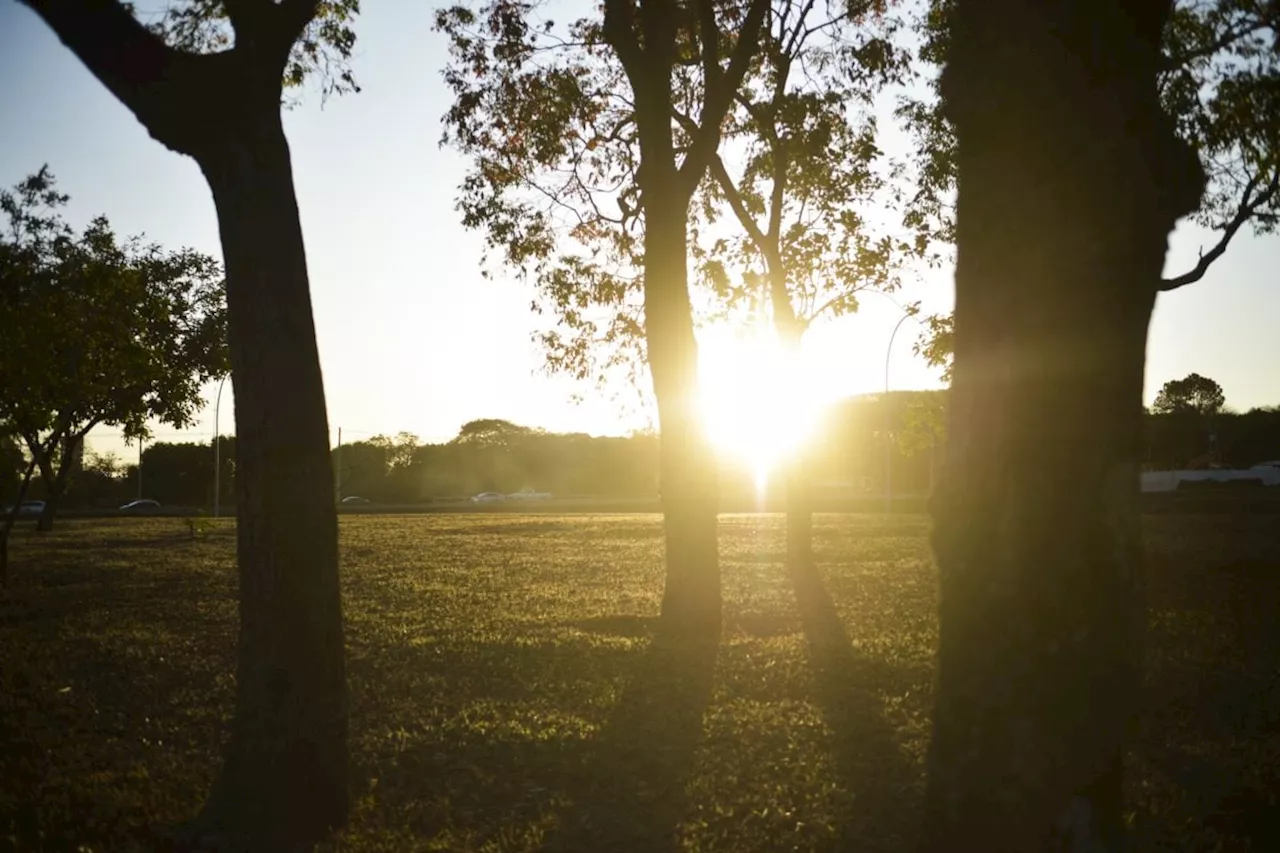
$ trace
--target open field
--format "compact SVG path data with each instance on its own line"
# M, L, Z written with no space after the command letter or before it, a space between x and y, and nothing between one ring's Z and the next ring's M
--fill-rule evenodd
M650 642L662 584L660 519L652 515L478 515L346 516L341 525L352 702L355 811L348 829L325 847L332 851L769 851L910 851L922 787L935 636L935 582L923 516L820 515L815 538L821 577L792 579L784 568L781 518L726 515L721 525L726 627L717 654L676 654ZM181 519L71 520L47 536L14 531L15 584L0 601L0 849L116 851L156 849L150 827L178 822L195 811L212 780L231 703L236 608L232 521L193 541ZM1280 544L1275 516L1149 516L1149 704L1129 762L1132 821L1143 850L1280 850L1280 688Z

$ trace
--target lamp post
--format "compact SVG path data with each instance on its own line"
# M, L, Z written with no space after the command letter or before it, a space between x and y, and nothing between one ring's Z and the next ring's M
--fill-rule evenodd
M915 314L913 310L904 309L904 313L893 328L886 351L885 364L884 404L885 408L885 440L884 463L885 489L885 512L887 516L891 512L892 504L891 460L892 450L891 428L892 424L892 414L889 404L888 396L890 387L889 372L893 343L899 330L905 321L909 319L914 319Z
M215 518L219 517L220 503L220 456L219 423L220 398L226 378L225 374L219 384L215 403L214 444L215 467L214 474L214 489L213 514Z

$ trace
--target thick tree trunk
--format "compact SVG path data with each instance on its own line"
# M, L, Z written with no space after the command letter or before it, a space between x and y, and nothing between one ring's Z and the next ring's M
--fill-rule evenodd
M1169 3L1152 0L1043 3L1039 0L960 0L952 23L953 44L942 84L959 143L954 371L946 461L933 503L941 592L939 671L922 850L1115 851L1122 848L1122 749L1139 689L1142 615L1139 468L1143 430L1142 392L1146 333L1172 224L1196 205L1203 180L1192 155L1178 146L1155 96L1157 46Z
M694 637L719 636L721 611L717 539L718 507L718 480L715 455L707 439L698 406L698 356L687 283L687 197L682 197L673 175L655 179L645 188L645 288L644 299L647 353L658 407L661 432L660 472L667 569L661 616L674 633Z
M225 765L196 830L246 838L253 849L305 848L346 818L348 807L348 701L338 569L337 534L324 394L313 321L305 256L287 143L274 102L255 110L198 158L214 195L226 268L232 377L235 398L237 543L240 585L240 628L235 715Z

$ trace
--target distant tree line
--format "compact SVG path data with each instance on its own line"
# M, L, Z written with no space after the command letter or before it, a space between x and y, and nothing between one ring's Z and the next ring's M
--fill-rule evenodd
M648 432L616 437L552 432L499 419L478 419L465 424L451 441L426 443L408 431L345 443L332 450L335 497L358 496L383 504L409 504L470 496L483 492L547 491L558 497L652 497L658 493L658 438ZM923 496L931 491L945 444L945 391L903 391L847 398L830 406L809 454L816 494L882 494L886 486L886 462L895 495ZM1144 467L1155 470L1220 466L1243 467L1280 457L1280 406L1254 408L1243 413L1227 410L1217 382L1194 375L1167 384L1147 414ZM143 446L141 481L136 462L127 463L112 454L83 453L65 487L63 505L76 509L114 508L141 495L175 507L210 507L213 502L215 456L211 442L159 442ZM11 500L26 463L22 447L11 437L0 436L0 486L5 501ZM236 438L220 437L220 504L228 510L234 505ZM753 473L742 460L723 459L721 494L733 498L755 488ZM37 473L28 490L29 499L45 499L49 487ZM773 473L771 491L776 496L782 485L781 471Z

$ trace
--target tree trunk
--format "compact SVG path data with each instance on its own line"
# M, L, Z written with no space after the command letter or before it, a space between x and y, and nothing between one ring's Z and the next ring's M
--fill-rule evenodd
M666 579L661 616L675 634L696 637L719 636L721 612L717 538L718 508L718 480L715 455L705 434L698 407L698 357L687 278L687 197L681 197L673 174L657 177L644 187L646 225L644 251L645 279L644 301L647 353L659 412L661 497L666 543Z
M7 588L10 583L8 546L12 530L17 520L21 505L26 498L32 477L36 468L36 461L33 457L27 465L16 497L10 512L5 514L3 521L0 525L0 588Z
M73 470L78 465L80 445L83 441L83 436L76 436L66 439L56 470L52 458L52 452L40 462L41 474L45 481L47 494L44 506L37 522L37 531L47 532L52 530L57 511Z
M235 712L225 763L205 811L191 831L245 838L252 849L304 849L345 820L348 809L348 705L338 568L337 535L324 394L313 322L304 249L287 144L275 103L245 110L247 117L198 158L214 195L226 267L230 352L235 400L237 544L240 586L240 631Z
M790 464L786 489L786 551L788 563L797 566L806 565L813 562L812 539L812 506L811 485L802 449L801 456Z
M58 478L54 468L52 457L54 452L51 448L47 454L41 455L38 459L38 465L44 486L45 496L44 506L37 519L36 530L40 532L47 532L52 530L56 509L57 497L56 484Z
M923 832L923 851L1121 850L1123 844L1122 755L1140 684L1142 610L1139 469L1143 431L1142 387L1147 328L1173 223L1197 204L1204 177L1159 110L1155 84L1159 39L1170 3L1151 0L1044 3L1039 0L959 0L952 22L952 46L942 85L959 144L955 348L949 439L933 508L941 589L939 674Z
M811 485L807 460L808 452L806 447L798 447L787 466L786 479L786 527L787 561L794 567L809 565L813 562ZM797 370L803 340L804 328L791 303L786 271L781 255L775 244L768 256L770 284L770 294L774 326L786 353L796 360Z

